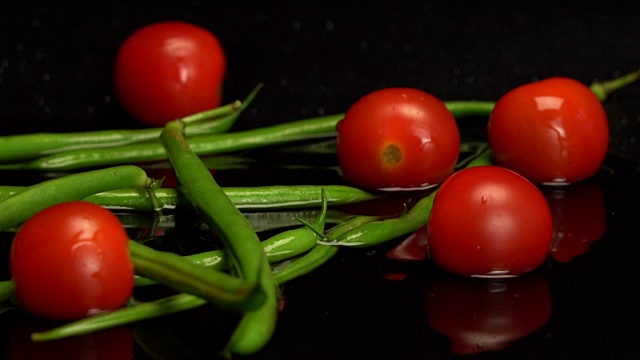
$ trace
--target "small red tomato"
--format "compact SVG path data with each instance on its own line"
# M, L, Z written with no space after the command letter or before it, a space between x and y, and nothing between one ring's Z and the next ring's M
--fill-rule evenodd
M488 137L497 164L507 167L523 175L535 183L572 183L588 178L598 172L607 152L609 140L609 130L607 116L600 100L586 85L569 78L555 77L517 87L508 92L498 100L488 122Z
M88 202L77 201L58 204L42 210L25 222L17 232L12 243L10 258L10 269L15 288L15 295L20 307L32 314L53 319L77 319L99 312L118 308L124 305L132 294L134 283L134 270L128 249L129 238L119 219L109 210Z
M460 170L445 180L436 194L428 223L428 239L429 253L435 264L448 271L465 276L517 276L532 270L543 264L547 256L552 237L552 216L545 197L537 187L525 178L515 172L499 166L478 166Z
M175 21L170 21L150 24L137 30L123 42L116 57L114 67L114 84L116 95L123 107L144 124L152 126L162 126L168 121L220 106L222 99L222 89L226 68L226 59L223 48L215 35L208 30L193 24Z
M370 189L393 190L400 189L404 190L425 188L439 184L454 171L460 148L460 134L454 117L443 102L427 92L410 88L385 88L365 95L351 106L337 126L337 153L344 180L357 186Z

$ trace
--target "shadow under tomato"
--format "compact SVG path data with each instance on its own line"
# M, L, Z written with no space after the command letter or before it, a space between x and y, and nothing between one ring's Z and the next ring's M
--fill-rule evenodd
M587 253L592 243L600 239L605 234L606 220L606 207L604 194L601 185L593 182L582 182L560 187L543 187L542 191L547 199L552 213L553 225L553 238L550 250L550 257L559 262L568 262L577 256Z
M12 360L55 359L73 360L96 359L133 359L134 339L132 331L129 327L123 326L111 328L84 335L65 338L56 340L37 342L31 341L30 336L33 332L47 330L61 324L43 321L33 318L18 321L10 329L7 358Z
M512 343L536 331L548 321L551 311L551 297L546 278L539 274L531 273L521 277L501 279L491 279L469 278L445 275L431 279L428 285L426 300L426 313L429 325L434 329L449 338L452 353L460 355L471 355L504 349Z

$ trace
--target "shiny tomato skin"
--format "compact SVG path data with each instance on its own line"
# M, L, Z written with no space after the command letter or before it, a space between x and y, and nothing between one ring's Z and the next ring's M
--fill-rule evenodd
M88 202L76 201L61 203L45 209L28 219L20 228L13 239L10 256L10 269L15 288L16 299L23 310L38 316L54 319L78 319L98 312L115 309L124 305L132 294L134 283L134 270L128 249L129 238L119 219L109 210Z
M541 191L532 183L520 175L508 169L497 166L478 166L460 170L448 178L437 191L428 223L428 244L430 257L435 264L448 271L465 276L493 277L521 275L537 268L545 262L552 238L552 216L547 202Z
M344 180L361 188L389 190L398 189L407 190L424 188L439 184L454 171L460 148L460 137L456 120L443 102L434 96L422 90L410 88L386 88L368 93L351 106L337 126L337 153Z
M123 106L130 114L144 124L151 126L162 126L168 121L220 106L222 99L222 88L226 70L226 57L219 39L210 31L194 24L176 21L168 21L149 24L134 32L121 44L114 63L114 86L116 95Z
M590 177L598 172L607 152L609 141L609 125L605 110L600 100L587 86L577 80L561 77L554 77L515 88L505 94L497 101L488 123L488 138L494 153L496 164L507 167L523 175L535 183L574 183Z

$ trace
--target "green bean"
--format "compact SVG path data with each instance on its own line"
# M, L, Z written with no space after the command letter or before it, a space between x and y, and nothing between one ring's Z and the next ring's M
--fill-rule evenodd
M111 147L157 139L162 129L158 128L144 128L142 129L130 129L104 130L85 132L53 133L46 132L25 134L10 135L0 137L0 162L10 162L23 160L45 155L67 151L103 147ZM238 117L238 110L241 104L239 100L234 103L193 115L190 117L208 118L225 117L215 121L208 121L193 127L189 136L205 133L215 133L227 131Z
M153 140L157 140L163 128L143 128L137 129L102 130L82 132L54 133L37 133L0 136L0 162L13 162L66 151L102 147L110 147ZM182 121L193 124L187 130L187 136L227 132L235 123L241 114L255 97L262 85L260 84L242 101L237 100L229 104L184 117Z
M602 101L605 101L611 93L640 79L640 69L635 71L610 80L607 80L599 82L595 82L590 85L591 91L595 93L598 98Z
M273 271L274 277L277 283L281 284L307 274L328 261L337 253L339 246L331 246L327 241L319 241L309 252L298 258L274 266ZM334 238L361 226L379 220L380 216L356 216L348 220L331 228L325 236Z
M5 281L0 281L0 302L4 301L5 300L12 296L14 292L14 288L13 283L10 279Z
M173 289L203 298L223 308L239 310L249 310L257 307L262 301L255 301L253 294L254 287L239 278L220 271L202 271L202 267L174 253L155 250L131 240L129 246L131 258L137 275L146 276Z
M316 243L320 235L324 230L328 212L326 197L322 197L324 199L321 211L317 214L315 220L310 224L305 224L301 227L284 231L270 237L260 242L268 263L273 263L294 257L309 251ZM189 255L182 257L189 260L196 265L209 268L220 271L229 269L230 263L228 258L224 250L213 250ZM152 280L144 277L138 276L135 281L136 286L143 286L157 284Z
M184 293L182 293L157 300L139 303L131 307L126 307L103 313L83 318L45 331L31 333L31 339L35 341L47 341L85 334L113 327L127 324L142 320L154 318L186 310L204 305L207 301L196 296Z
M151 186L152 180L148 178L146 172L137 166L127 165L113 167L77 173L54 179L44 181L26 188L20 192L0 200L0 232L17 226L41 210L61 202L75 200L81 200L96 193L123 188L145 188Z
M260 246L260 240L248 221L235 206L217 183L205 165L187 142L183 134L184 125L179 122L169 122L159 137L168 155L179 183L179 189L186 199L192 204L199 215L211 229L218 233L226 251L230 254L232 262L233 272L245 281L247 287L255 288L251 298L263 298L268 290L262 289L259 283L263 265L267 263L265 255Z
M335 123L340 119L334 115L320 118L301 120L296 122L222 134L199 135L188 138L187 142L195 153L200 156L204 156L290 143L321 137L333 136L335 129ZM0 170L70 171L86 168L98 167L129 163L136 163L161 160L167 159L167 154L161 143L156 142L138 143L106 148L71 150L38 158L30 161L6 164L0 164Z
M231 256L233 272L257 289L254 293L261 295L261 305L256 309L245 312L234 332L225 350L226 353L249 354L260 350L269 340L274 330L277 315L278 303L277 287L257 234L253 230L250 224L221 189L209 171L187 142L182 134L183 126L180 122L169 122L159 137L168 154L182 192L209 226L219 234L226 250Z

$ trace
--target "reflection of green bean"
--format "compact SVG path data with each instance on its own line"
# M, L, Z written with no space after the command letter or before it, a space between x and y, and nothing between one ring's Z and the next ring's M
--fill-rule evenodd
M365 201L374 199L380 196L369 193L357 188L343 185L302 185L294 186L275 185L271 186L247 187L226 187L222 189L237 208L245 210L274 209L286 209L307 208L321 205L321 190L325 189L328 205L339 205ZM129 188L125 189L116 189L89 195L85 200L108 208L141 211L150 211L154 210L149 192L136 188ZM155 196L162 208L172 209L185 200L175 188L159 188L154 191ZM13 194L23 191L26 187L16 186L0 186L0 200Z
M152 182L147 176L146 172L137 166L129 165L119 166L72 174L62 177L44 181L26 188L20 192L0 200L0 230L7 230L20 224L41 210L48 207L64 201L81 200L96 193L123 188L136 188L146 192Z

